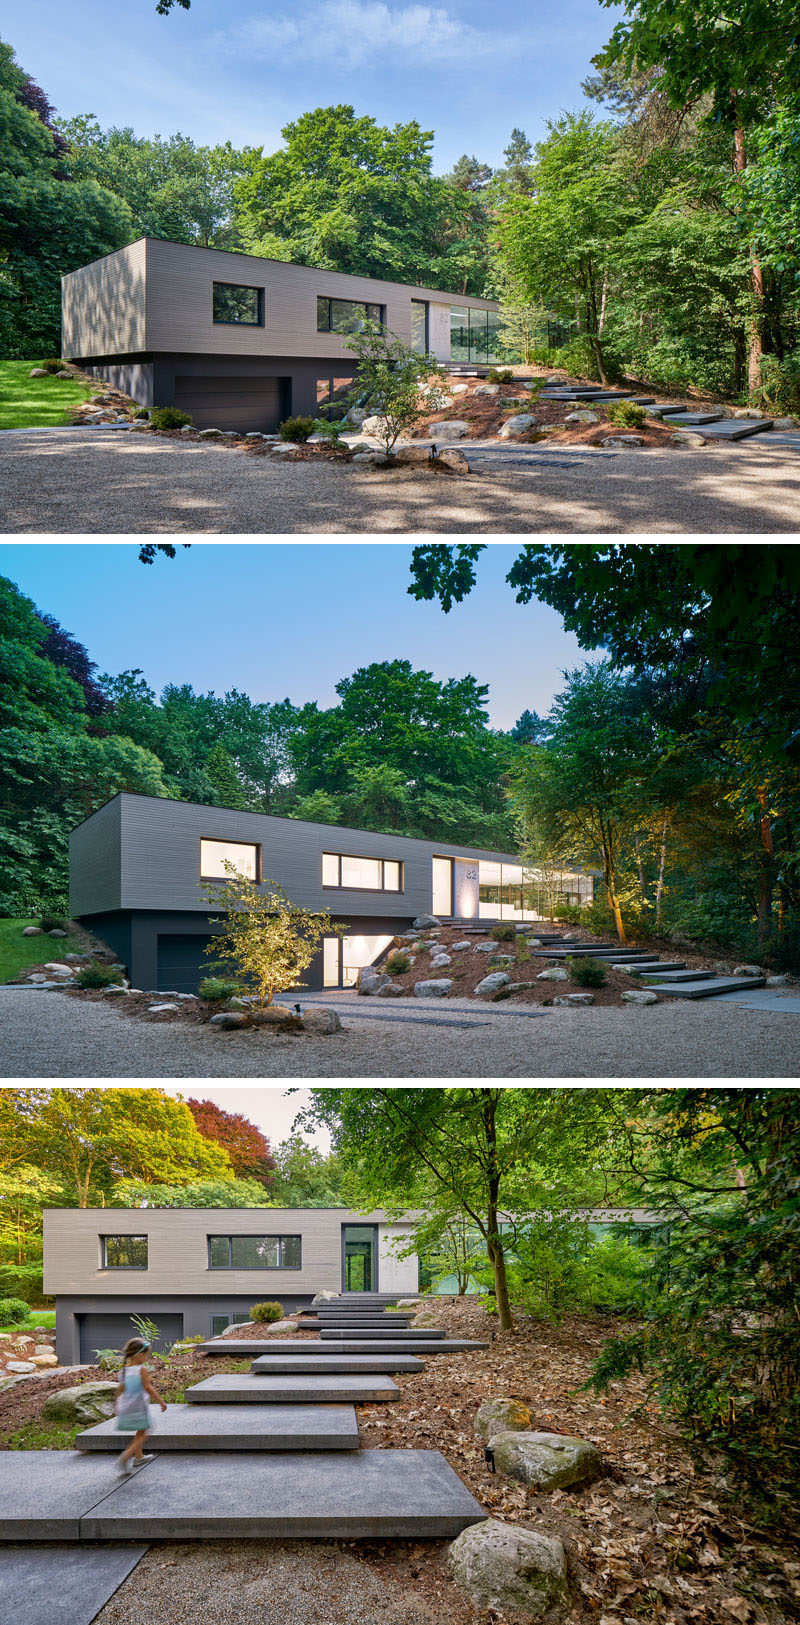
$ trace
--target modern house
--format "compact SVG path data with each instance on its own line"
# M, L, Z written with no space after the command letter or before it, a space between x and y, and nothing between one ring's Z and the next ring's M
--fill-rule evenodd
M82 822L70 835L70 914L103 938L127 966L133 985L146 990L193 992L211 967L204 950L213 937L215 909L208 895L225 876L226 861L258 886L276 881L295 904L325 912L348 927L345 935L327 937L303 981L311 989L354 986L359 969L379 958L394 936L423 914L461 921L536 920L537 872L524 870L517 855L435 841L121 792ZM560 877L561 895L570 902L591 902L593 882L589 874L569 870Z
M325 1290L410 1295L418 1290L417 1255L399 1258L395 1249L409 1238L410 1221L388 1221L381 1209L365 1215L346 1209L56 1208L44 1210L44 1292L56 1298L58 1354L62 1364L91 1361L98 1348L120 1348L132 1333L131 1315L146 1316L156 1324L164 1344L192 1334L217 1335L228 1325L249 1320L252 1303L277 1299L287 1311L308 1306L315 1293Z
M62 277L62 355L148 407L175 406L189 413L197 427L273 432L288 415L317 415L351 387L357 364L344 340L370 318L417 350L454 363L491 362L497 355L498 306L494 301L229 252L145 238Z

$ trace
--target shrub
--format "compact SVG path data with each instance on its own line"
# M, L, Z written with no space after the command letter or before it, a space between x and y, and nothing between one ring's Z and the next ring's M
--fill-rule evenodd
M250 1319L256 1322L269 1324L274 1323L283 1318L284 1314L282 1305L278 1301L269 1300L253 1304L250 1309Z
M490 935L493 940L500 942L508 942L516 940L516 930L514 924L508 923L501 923L491 928Z
M78 971L76 979L78 987L86 989L101 989L121 982L121 973L97 961L92 961L88 964L81 967Z
M386 962L386 968L390 975L402 974L410 968L410 958L404 951L396 951L390 954Z
M9 1297L0 1300L0 1325L18 1325L27 1321L30 1313L29 1305L19 1297Z
M121 1351L109 1347L105 1348L99 1348L95 1350L95 1359L93 1363L105 1372L113 1372L121 1367L122 1359Z
M320 435L325 443L334 448L340 447L342 431L344 426L341 419L317 418L314 422L314 433Z
M489 382L494 383L505 383L512 382L514 378L513 370L509 368L500 369L493 367L489 370L487 377Z
M577 986L585 988L600 988L606 981L607 969L604 962L588 956L567 956L566 965L570 978Z
M150 416L150 412L148 408L143 406L140 406L133 409L132 416L136 419L148 419Z
M636 405L631 401L622 401L609 403L607 410L608 421L614 425L622 427L641 427L646 421L647 415L643 408Z
M69 931L69 920L61 916L44 914L40 918L38 923L40 928L43 932L49 932L53 930Z
M201 1000L212 1002L227 1000L236 996L240 993L239 982L235 978L215 977L205 977L199 984L199 996Z
M166 430L179 429L192 424L192 419L190 415L174 407L162 407L154 410L150 415L150 422L152 427L159 430Z
M281 440L289 442L305 443L317 427L316 420L310 417L298 416L288 418L279 425L279 432Z
M0 1266L0 1298L11 1297L24 1300L29 1304L41 1305L43 1300L42 1284L43 1276L43 1267L41 1261L19 1265L7 1264Z
M45 370L48 374L53 375L64 369L70 364L58 358L48 358L37 363L38 366Z

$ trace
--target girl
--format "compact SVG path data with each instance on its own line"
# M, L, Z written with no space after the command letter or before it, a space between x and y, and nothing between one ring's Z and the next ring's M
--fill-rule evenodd
M142 1448L150 1428L148 1396L160 1405L162 1411L166 1410L166 1404L151 1383L144 1361L150 1346L142 1337L134 1337L127 1342L123 1351L123 1362L120 1380L115 1397L116 1429L124 1433L133 1433L134 1437L118 1458L119 1471L128 1472L154 1458L143 1455Z

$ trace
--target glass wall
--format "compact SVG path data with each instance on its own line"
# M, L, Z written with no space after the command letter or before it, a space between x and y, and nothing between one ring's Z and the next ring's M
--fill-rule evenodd
M451 858L433 856L432 862L432 911L437 916L451 916L453 903L452 897L453 885L453 863Z
M426 301L411 300L411 347L416 353L427 354L429 347L428 324L428 305Z
M450 360L459 363L490 363L501 358L501 347L499 341L499 317L496 312L480 311L464 307L450 306L450 337L451 343Z
M385 935L377 936L347 935L342 937L341 968L342 966L341 985L345 987L355 986L359 970L370 964L389 947L393 940L392 936Z
M479 917L487 919L521 921L549 918L558 903L569 903L582 906L592 902L593 880L591 876L567 870L546 871L481 859L479 866Z

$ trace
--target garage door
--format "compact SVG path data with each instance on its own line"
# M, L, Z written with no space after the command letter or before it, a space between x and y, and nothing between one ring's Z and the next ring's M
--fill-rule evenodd
M121 1351L128 1339L138 1334L129 1314L110 1313L90 1313L79 1316L80 1324L80 1362L92 1363L98 1350L109 1348ZM166 1347L183 1337L183 1315L179 1313L166 1313L154 1312L147 1316L159 1327L159 1337L154 1345L157 1349Z
M157 987L160 991L197 992L200 979L213 973L211 962L204 954L204 948L211 939L210 935L159 935L157 953Z
M275 432L286 413L283 408L284 380L274 377L197 376L176 376L175 381L174 405L190 414L195 426L244 431Z

